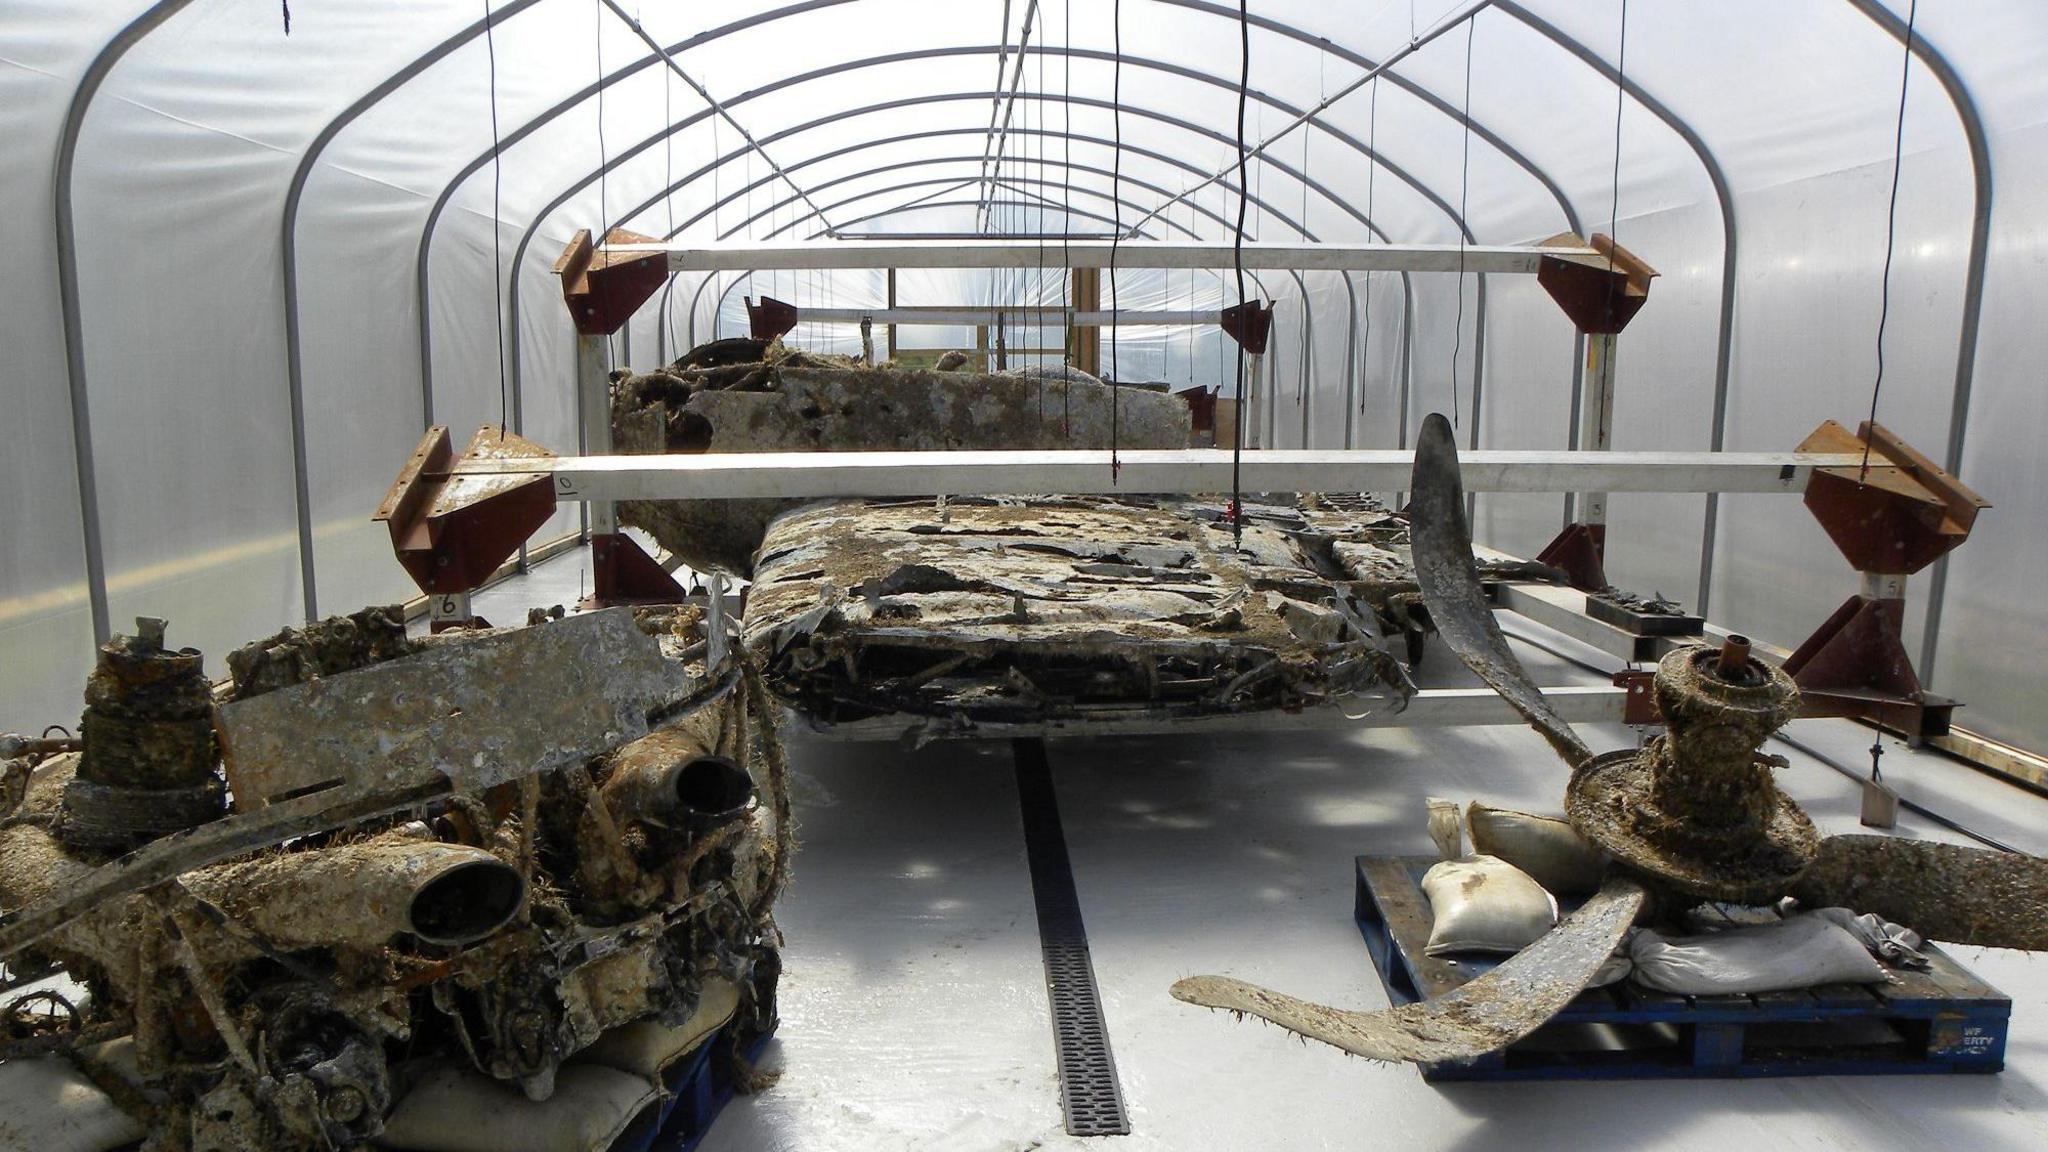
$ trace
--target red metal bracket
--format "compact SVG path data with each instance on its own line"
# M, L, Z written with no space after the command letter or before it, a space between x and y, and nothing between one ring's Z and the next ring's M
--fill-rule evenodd
M1604 234L1596 234L1588 241L1571 233L1562 233L1543 241L1540 246L1595 249L1600 255L1544 255L1539 262L1537 280L1581 332L1599 334L1620 333L1647 301L1650 280L1659 273Z
M1849 598L1782 666L1800 688L1803 716L1848 716L1868 719L1914 737L1923 738L1948 733L1955 700L1925 692L1901 638L1904 599L1876 599L1860 595Z
M770 297L762 296L758 303L751 297L745 298L751 336L757 340L772 341L791 331L798 324L799 314L795 306Z
M623 533L592 534L590 541L594 589L591 601L596 608L624 604L665 604L682 603L685 591L671 574L644 551L635 540Z
M1909 574L1920 570L1967 539L1977 514L1990 503L1881 426L1865 421L1853 435L1835 421L1826 421L1797 448L1801 452L1862 453L1868 450L1870 467L1816 469L1805 495L1805 504L1857 571L1885 574Z
M1219 320L1222 330L1241 345L1247 353L1254 356L1261 355L1266 351L1272 322L1272 308L1255 300L1222 309Z
M1574 588L1587 592L1597 592L1610 585L1604 573L1604 548L1606 525L1575 522L1564 527L1559 533L1537 556L1537 561L1563 571Z
M425 593L460 593L480 587L555 511L555 494L545 474L459 474L447 427L438 425L427 432L372 518L387 524L398 561ZM476 434L459 459L551 458L553 454L515 434L487 425Z
M1798 447L1801 452L1868 453L1869 466L1817 469L1805 494L1806 505L1852 565L1875 576L1901 577L1919 571L1964 541L1988 502L1881 426L1865 421L1853 435L1836 422L1826 421ZM1920 738L1947 733L1955 701L1925 692L1902 640L1904 597L1859 595L1850 598L1786 661L1784 668L1800 687L1807 715L1859 716ZM1881 582L1903 588L1903 580Z
M667 257L660 252L637 256L607 254L594 246L588 229L577 230L553 268L560 279L565 302L578 334L590 336L607 335L621 327L667 280ZM616 228L606 234L605 244L657 243L654 238Z
M1624 700L1624 722L1631 725L1644 725L1660 723L1661 717L1653 689L1655 669L1624 669L1613 674L1612 683L1617 687L1624 688L1627 694Z

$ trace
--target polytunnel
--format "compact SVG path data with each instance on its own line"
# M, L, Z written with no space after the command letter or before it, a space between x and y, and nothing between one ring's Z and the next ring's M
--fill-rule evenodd
M1853 595L1900 600L1888 669L1942 703L1938 732L1871 703L1864 718L2041 788L2048 783L2047 632L2048 480L2036 439L2048 426L2048 253L2048 8L2011 0L1254 0L737 0L717 6L618 0L0 0L1 373L9 499L0 516L0 732L69 734L102 645L159 618L217 681L248 640L384 603L426 628L427 599L378 509L431 428L508 432L564 459L593 453L592 372L619 370L620 390L711 342L759 334L753 310L767 298L795 309L782 343L820 361L926 367L956 348L991 373L1069 372L1082 341L1107 393L1113 459L1125 385L1232 401L1248 455L1291 452L1300 469L1415 452L1434 413L1467 459L1465 516L1482 565L1541 555L1597 515L1606 584L1788 656ZM1806 505L1762 488L1674 482L1597 495L1576 484L1475 483L1472 463L1524 454L1792 454L1827 420L1880 425L1919 454L1901 473L1959 479L1988 509L1966 544L1910 571L1861 573ZM1473 265L1482 252L1537 252L1546 241L1654 268L1646 305L1612 339L1577 328L1539 277ZM623 323L594 344L564 303L563 266L591 236L602 251L667 262ZM565 484L505 570L522 579L611 530L611 503L586 503ZM1369 254L1238 267L1144 257L1190 247ZM804 257L825 251L982 251L1000 240L1025 256L895 265ZM1216 319L1247 300L1271 303L1271 340L1256 358ZM1376 493L1391 512L1417 498L1405 474ZM1234 453L1224 519L1247 516ZM1609 632L1542 622L1595 648ZM1076 256L1109 245L1100 283ZM1609 646L1630 671L1653 653Z

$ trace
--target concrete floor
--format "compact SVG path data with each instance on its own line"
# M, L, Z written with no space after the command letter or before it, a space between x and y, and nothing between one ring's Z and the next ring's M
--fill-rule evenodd
M1953 947L1951 953L2015 999L2006 1071L1994 1076L1429 1086L1411 1068L1375 1065L1262 1024L1181 1005L1166 994L1174 979L1204 971L1234 975L1326 1003L1371 1009L1387 1003L1351 920L1353 855L1426 852L1425 795L1557 811L1565 772L1541 741L1522 727L1316 732L1284 737L1129 738L1052 741L1050 758L1133 1134L1089 1142L1062 1133L1041 963L1009 749L1003 742L940 743L915 751L790 734L801 851L777 917L787 937L781 1032L766 1061L783 1072L775 1089L730 1105L703 1146L706 1152L773 1149L1314 1148L1729 1150L2048 1147L2048 991L2041 957L2006 951ZM1886 741L1885 774L1907 797L2030 852L2048 851L2048 803L1946 759ZM1856 784L1782 746L1794 763L1780 778L1828 833L1856 829ZM484 594L479 610L516 620L526 604L572 600L580 553ZM1795 735L1846 764L1866 764L1870 730L1841 721L1800 721ZM1592 683L1595 677L1524 645L1519 648L1540 684ZM1583 732L1595 749L1634 743L1627 728ZM1904 816L1901 834L1961 840L1921 819ZM1439 657L1428 680L1456 684Z

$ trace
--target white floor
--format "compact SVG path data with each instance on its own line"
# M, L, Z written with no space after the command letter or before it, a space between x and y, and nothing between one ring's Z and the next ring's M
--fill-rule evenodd
M1423 797L1475 798L1554 812L1565 770L1530 731L1500 728L1051 742L1049 751L1133 1135L1090 1141L1063 1134L1035 922L1008 744L853 745L791 733L801 851L778 917L787 938L781 1031L767 1059L784 1073L775 1089L729 1106L703 1147L709 1152L776 1149L1304 1149L1308 1148L1678 1150L1757 1152L1774 1149L2030 1149L2048 1145L2048 957L1957 947L1951 952L2015 1000L2006 1071L1994 1076L1428 1086L1408 1067L1374 1065L1266 1026L1178 1004L1166 992L1178 976L1225 972L1336 1005L1374 1008L1386 1002L1352 921L1351 858L1361 853L1424 852ZM1888 740L1884 772L1909 798L2030 852L2048 851L2048 801ZM1781 781L1829 832L1856 828L1855 784L1796 753ZM1801 721L1795 734L1846 763L1866 764L1869 730L1841 721ZM574 587L575 561L566 556L531 579L489 592L481 610L544 601L551 586ZM1592 676L1524 646L1524 658L1542 684L1592 683ZM1620 727L1585 734L1596 748L1634 743ZM1907 815L1901 833L1961 839ZM1434 648L1431 682L1453 683Z

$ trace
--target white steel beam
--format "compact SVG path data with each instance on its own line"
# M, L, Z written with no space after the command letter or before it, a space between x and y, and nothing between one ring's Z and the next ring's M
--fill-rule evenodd
M1110 451L1025 451L740 453L564 457L542 461L470 460L457 465L459 474L550 474L558 499L592 501L641 500L1147 493L1214 493L1232 490L1232 454L1220 449L1120 451L1120 472L1112 473ZM1855 454L1475 450L1460 454L1464 486L1470 492L1804 492L1814 468L1857 466ZM1241 488L1250 492L1395 492L1409 487L1413 453L1408 450L1267 450L1243 454Z
M1526 722L1491 688L1422 689L1400 710L1363 698L1290 712L1277 709L1204 717L1173 717L1135 705L1125 709L1105 709L1083 718L1023 724L981 723L966 731L951 731L942 724L930 726L931 736L985 739L1022 736L1184 734L1232 732L1297 732L1314 729L1421 727L1520 726ZM1559 714L1573 724L1623 723L1627 690L1603 684L1543 688L1544 697ZM923 719L900 714L836 725L816 724L800 719L828 739L857 741L897 739ZM1374 708L1364 716L1346 715L1346 708Z
M1219 324L1222 314L1216 310L1091 310L1068 313L1056 306L1037 308L1022 304L991 309L987 306L949 305L944 306L856 308L797 308L799 323L860 323L945 326L968 326L991 322L999 314L1010 327L1067 324L1077 327Z
M1075 268L1108 268L1114 252L1117 268L1220 270L1235 267L1232 245L1135 241L1115 245L1102 241L1064 243L1055 257L1044 242L993 239L976 242L935 241L693 245L672 243L608 244L601 251L627 258L666 253L670 272L946 268L1034 269L1056 258L1060 265ZM1544 256L1604 260L1592 247L1534 246L1247 243L1242 248L1243 268L1253 271L1388 271L1405 272L1536 273Z

